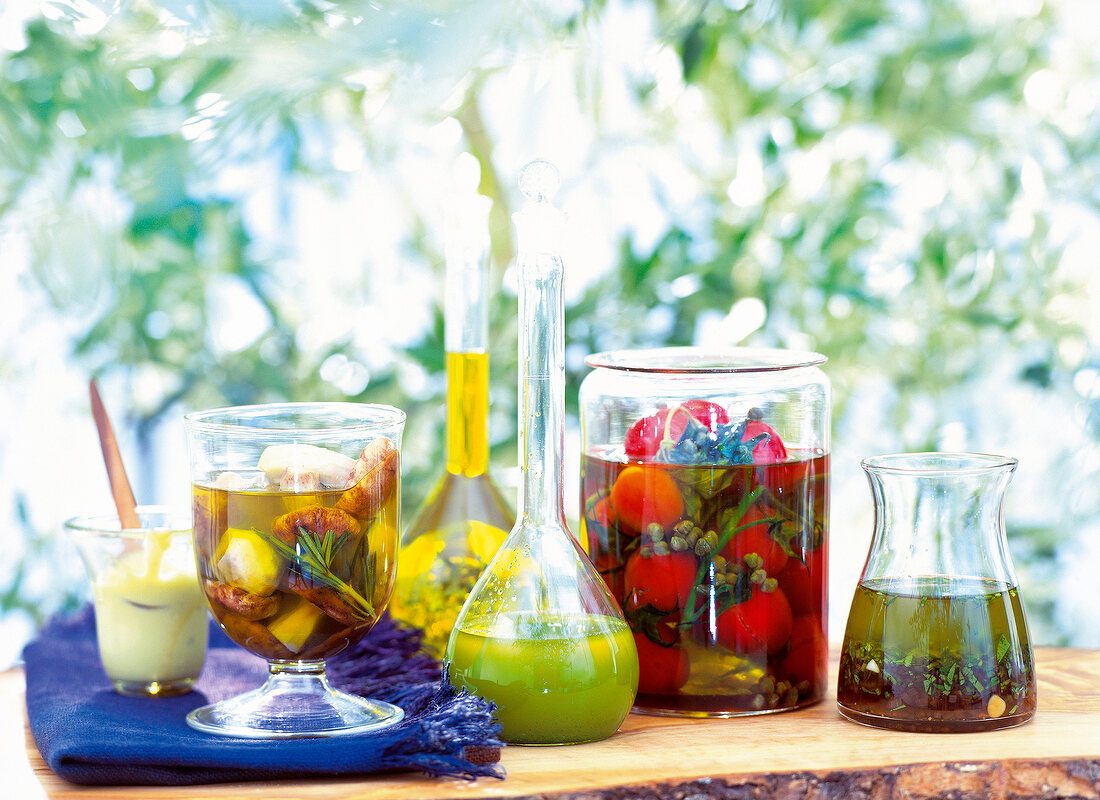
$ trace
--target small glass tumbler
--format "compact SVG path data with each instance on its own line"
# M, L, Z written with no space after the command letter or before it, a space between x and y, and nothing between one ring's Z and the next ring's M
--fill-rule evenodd
M207 644L207 606L197 578L189 514L158 507L138 507L140 528L123 530L116 514L70 518L64 528L78 547L92 582L98 647L104 670L118 693L133 696L169 696L189 692L203 668Z
M1029 721L1036 709L1036 688L1032 653L1024 609L1007 547L1003 510L1006 489L1018 462L1014 458L992 455L936 452L877 456L863 461L875 504L875 524L869 554L853 599L841 651L837 695L840 714L853 721L879 727L922 732L971 732L1011 727Z

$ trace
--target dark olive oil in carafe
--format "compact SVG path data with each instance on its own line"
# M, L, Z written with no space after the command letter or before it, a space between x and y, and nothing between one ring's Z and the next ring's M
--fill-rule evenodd
M840 713L854 721L903 730L935 732L996 729L1024 723L1035 713L1036 691L1027 626L1017 588L995 580L923 576L906 579L880 579L862 582L855 591L840 659L837 694Z

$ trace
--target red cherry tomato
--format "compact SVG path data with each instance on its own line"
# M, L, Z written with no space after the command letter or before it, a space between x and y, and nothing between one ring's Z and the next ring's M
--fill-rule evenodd
M689 411L693 418L702 424L707 426L711 431L716 431L718 425L728 424L729 418L727 410L717 403L701 399L693 399L682 402L680 406Z
M626 435L624 442L624 450L628 457L638 459L649 459L657 454L661 442L665 437L666 431L673 442L677 441L682 434L688 423L689 414L677 413L669 423L668 421L670 409L665 408L636 421Z
M814 601L813 609L822 614L826 607L827 589L828 554L826 545L823 543L803 556L809 572Z
M815 593L812 579L808 568L802 560L793 557L788 559L784 568L775 575L777 579L779 587L783 589L791 608L792 613L795 617L815 611Z
M769 653L776 653L786 645L790 637L792 625L792 615L789 603L782 589L778 588L770 592L759 590L754 592L752 597L743 604L742 618L750 629L755 631L758 638L762 640Z
M825 634L819 619L814 613L797 617L792 624L789 649L780 667L780 675L796 683L806 679L815 684L825 677L827 651Z
M788 561L788 555L780 543L769 536L769 524L763 520L772 519L763 511L753 504L737 523L737 528L743 525L751 525L733 536L722 550L727 559L743 560L749 553L756 553L763 561L762 567L768 575L774 577L785 567ZM750 524L759 521L759 524Z
M679 487L676 482L663 467L656 465L635 465L624 468L612 488L610 497L615 517L619 522L635 531L642 531L655 522L668 529L681 518L684 506Z
M753 464L774 464L782 462L789 457L785 446L775 430L769 425L759 420L748 420L741 441L748 441L762 434L768 434L767 439L757 444L753 450Z
M597 524L605 528L610 527L614 524L615 520L614 510L606 497L597 502L593 508L591 514L593 521Z
M667 434L672 443L678 442L691 418L715 431L718 425L728 423L728 414L724 408L717 404L701 399L688 400L676 407L660 409L653 414L637 420L628 432L624 441L624 449L627 456L636 459L648 459L655 456Z
M686 608L694 583L698 567L695 557L685 552L674 552L662 555L654 554L647 556L636 550L627 561L625 575L626 598L631 607L640 608L649 604L662 611Z
M612 542L611 529L615 524L614 513L607 496L597 501L585 514L583 518L583 526L588 545L587 552L591 554L600 552L609 548Z
M617 601L621 602L625 595L624 566L615 553L605 553L596 557L593 563L596 570L600 574L612 595Z
M722 646L746 656L758 652L763 655L764 649L763 645L742 619L738 606L734 606L719 614L715 622L715 639Z
M782 649L790 639L792 627L792 616L790 606L782 590L778 588L770 592L756 587L749 599L730 608L717 618L717 636L719 644L738 652L751 652L763 649L772 655ZM735 611L733 619L726 616Z
M797 493L801 491L806 493L810 490L814 464L813 460L791 460L780 463L769 463L760 467L757 471L760 483L764 485L778 498L789 499L790 502L799 502L801 497ZM754 451L755 461L759 451ZM791 457L793 453L787 452L787 456ZM799 454L793 454L796 459Z
M638 653L639 665L639 676L638 693L665 694L675 692L685 684L689 676L690 666L688 655L679 642L665 646L652 641L642 633L635 632L634 636Z

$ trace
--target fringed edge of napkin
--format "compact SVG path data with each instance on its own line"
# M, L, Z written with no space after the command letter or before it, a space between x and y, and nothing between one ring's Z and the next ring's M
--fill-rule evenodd
M396 745L387 750L387 756L400 755L403 762L410 762L432 777L457 775L470 779L482 777L504 778L507 774L499 763L503 742L499 739L500 725L493 720L487 728L485 721L486 711L491 715L496 710L492 704L463 690L458 690L445 679L434 686L434 690L428 700L427 707L440 710L428 718L415 719L410 724L416 727L421 741L431 742L432 752L418 751L410 740Z
M495 720L486 725L486 715L490 720L495 711L494 704L452 686L441 663L422 648L422 630L394 621L387 613L368 636L328 662L326 670L334 685L351 693L383 699L401 706L409 717L418 717L428 710L444 709L441 714L430 720L414 719L407 723L416 726L424 741L430 741L435 752L419 752L410 744L393 746L386 755L400 755L431 776L463 774L466 778L490 777L505 778L505 771L499 764L503 742L499 739L500 725ZM399 669L410 680L396 691L389 681L375 677Z

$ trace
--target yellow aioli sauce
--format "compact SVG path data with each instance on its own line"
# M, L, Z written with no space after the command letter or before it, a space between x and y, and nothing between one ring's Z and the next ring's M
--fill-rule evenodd
M204 661L207 642L207 604L198 582L194 561L190 559L165 557L173 536L182 535L173 531L152 531L144 538L142 547L126 553L98 576L93 585L99 652L107 675L114 683L167 685L178 690L198 677Z

